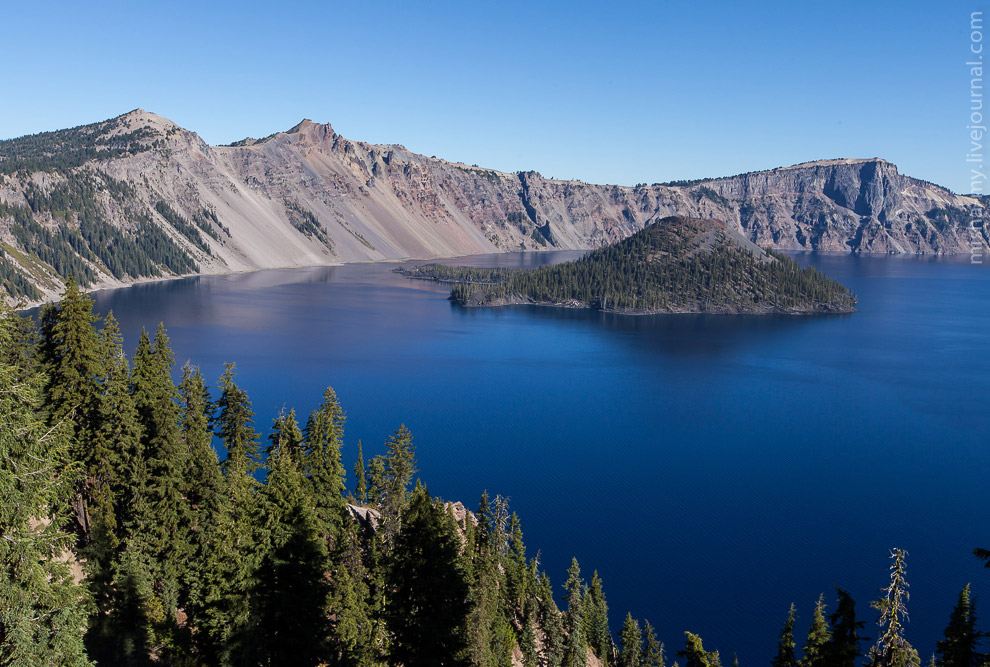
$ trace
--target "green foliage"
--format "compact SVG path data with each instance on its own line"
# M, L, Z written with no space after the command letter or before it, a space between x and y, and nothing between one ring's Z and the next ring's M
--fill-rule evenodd
M925 215L932 224L941 232L945 233L957 228L965 228L969 226L973 216L964 209L957 207L948 205L944 207L935 207L929 210Z
M823 650L823 664L833 667L854 667L858 659L863 656L860 644L868 638L859 635L859 631L863 628L864 622L856 620L855 607L854 601L847 592L837 587L837 604L836 611L830 616L831 636Z
M566 594L567 608L566 616L567 622L567 640L565 649L564 662L565 667L583 667L586 663L586 653L587 643L582 616L583 608L582 603L583 581L580 575L580 569L576 556L572 560L567 572L567 579L564 584L564 589Z
M611 639L603 584L596 571L586 587L577 560L572 560L564 586L566 614L557 609L550 580L526 554L520 521L502 497L482 496L476 515L459 518L420 484L407 492L417 469L411 433L402 425L365 469L359 442L356 478L367 475L371 485L356 490L381 507L381 515L347 506L341 453L345 415L331 387L301 432L293 409L273 420L265 482L258 481L259 453L250 399L235 383L232 363L223 372L215 405L199 371L186 364L177 388L172 381L173 357L163 325L152 339L143 331L129 371L116 321L110 313L98 331L90 300L71 280L61 303L43 309L37 335L28 323L3 312L0 324L0 544L0 664L87 664L81 643L98 663L134 665L337 664L352 667L383 667L387 664L469 664L479 667L508 667L520 653L524 667L584 665L590 650L605 663L633 667L664 667L664 649L651 626L626 617L618 652ZM793 604L781 634L774 666L850 667L859 661L862 638L852 599L840 589L830 628L820 596L800 663L795 660ZM902 552L895 550L891 584L879 602L881 637L871 654L872 665L907 667L920 663L901 633L907 597ZM982 667L969 586L962 591L934 664ZM686 633L685 665L720 666L719 653L706 651L699 636ZM92 602L67 574L76 547ZM227 457L222 468L211 441L215 434L227 445ZM76 541L62 531L75 509Z
M386 610L388 625L393 637L389 658L392 664L417 665L468 665L465 624L469 610L469 590L460 557L460 541L454 521L441 504L433 500L424 487L418 485L412 495L402 527L396 538L393 565L389 570L389 588L391 592Z
M812 268L801 268L794 260L777 253L750 252L729 239L716 222L670 218L653 225L616 244L592 252L576 261L530 269L474 268L426 264L405 273L409 276L451 283L451 299L463 304L478 305L523 302L546 304L576 304L600 310L651 312L736 309L744 311L849 310L856 301L845 287Z
M84 260L93 257L79 231L65 226L59 226L52 232L33 219L30 209L24 207L10 206L0 203L0 216L10 212L15 212L14 220L11 224L10 230L20 247L26 252L52 267L56 273L64 278L73 276L84 286L90 285L95 276L94 272Z
M826 606L823 593L817 601L811 625L809 629L806 642L803 648L803 656L799 663L801 667L825 667L825 649L831 638L831 632L825 614Z
M274 444L269 461L269 476L264 488L264 533L268 539L264 547L265 556L258 570L252 601L253 620L250 631L241 641L242 661L273 666L316 665L327 653L325 642L329 632L328 620L324 611L329 589L324 573L327 557L326 546L319 532L320 525L310 499L305 479L300 468L300 434L292 416L284 416L281 435Z
M619 667L641 667L643 658L642 633L638 622L632 617L631 613L628 612L620 635L620 641L621 649L618 664Z
M345 472L341 458L341 451L346 417L333 389L328 386L323 395L323 400L319 408L310 414L305 431L305 447L302 469L309 484L308 488L324 535L339 533L344 517Z
M208 255L212 255L209 246L199 233L198 226L191 223L184 217L170 206L164 201L158 201L155 206L155 210L175 229L196 246L202 250Z
M591 581L582 600L582 616L583 632L588 641L588 645L605 666L612 662L613 642L608 624L608 608L603 589L603 585L597 571L594 571Z
M176 622L176 612L183 604L181 586L191 553L190 544L191 512L185 492L191 480L187 477L188 455L180 430L178 392L171 378L171 371L174 362L169 340L163 325L159 324L153 346L144 330L133 359L131 382L135 405L142 432L141 442L147 474L147 481L135 519L135 525L127 547L147 578L148 592L143 596L152 649L167 654L178 651L181 631Z
M258 436L253 427L254 414L247 393L240 389L234 381L235 372L235 364L227 363L223 374L218 383L222 393L216 403L218 412L214 424L216 435L220 437L226 447L227 455L222 465L225 473L229 476L234 474L251 475L260 467Z
M286 199L284 202L286 214L289 221L296 229L308 237L315 238L325 245L328 249L333 250L333 245L328 235L326 230L320 223L317 217L309 210L303 207L298 201Z
M83 590L74 582L65 557L73 558L70 536L63 531L75 470L67 465L67 440L65 430L59 426L51 430L39 418L42 396L42 377L3 362L0 366L0 534L4 539L0 540L0 665L55 665L80 666L88 665L83 646L83 630L86 624L87 601ZM15 315L0 305L0 358L10 358L10 347L14 345Z
M643 631L643 650L641 662L641 667L665 667L665 651L664 646L656 637L655 631L649 621L645 621Z
M727 209L731 209L731 202L712 188L705 186L698 186L693 192L695 198L699 201L703 198L708 199L719 206Z
M415 451L412 435L403 423L385 444L386 452L384 456L376 456L370 463L371 488L368 493L378 505L382 513L382 531L385 542L388 546L400 528L400 515L406 499L406 495L414 475L417 471L415 461Z
M709 653L704 648L701 637L690 632L685 632L686 646L685 650L678 652L678 655L685 658L685 667L721 667L721 664L718 651Z
M985 664L990 657L977 651L979 643L986 634L976 629L976 619L975 604L971 597L969 583L960 592L957 603L950 617L949 623L944 631L944 639L937 642L935 663L940 667L978 667Z
M539 579L536 597L538 608L538 617L540 625L544 631L543 654L543 663L549 667L559 667L563 664L565 645L565 634L562 615L554 602L551 584L548 576L544 572Z
M796 618L794 604L792 603L790 607L787 619L779 637L777 654L771 663L772 667L798 667L798 662L795 656L794 626Z
M120 117L107 121L0 141L0 174L9 174L17 172L31 173L39 171L64 173L93 160L105 160L139 153L151 148L151 139L160 134L148 127L112 135L121 125Z
M909 584L905 580L906 565L905 560L907 552L896 548L891 551L891 558L895 561L891 566L891 581L889 586L882 590L884 596L871 605L881 613L878 621L881 631L876 644L870 651L871 665L875 667L920 667L920 658L918 653L904 637L903 623L907 620L906 602L911 598L908 591Z
M41 294L37 288L33 285L23 273L16 268L14 262L4 256L4 251L0 248L0 290L4 291L13 298L24 297L30 300L35 300L40 298Z

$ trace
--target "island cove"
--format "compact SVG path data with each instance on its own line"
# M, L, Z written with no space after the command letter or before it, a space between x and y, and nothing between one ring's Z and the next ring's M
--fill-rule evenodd
M620 242L598 249L574 261L528 269L484 268L430 264L395 270L408 277L451 284L450 300L467 307L524 304L584 308L624 314L696 313L767 314L853 313L857 299L845 286L811 267L803 268L791 258L757 246L721 221L669 216L652 224Z

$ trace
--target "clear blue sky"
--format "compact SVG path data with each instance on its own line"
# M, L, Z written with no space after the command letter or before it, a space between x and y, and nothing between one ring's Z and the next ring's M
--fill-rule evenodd
M418 152L510 171L534 169L547 176L624 184L731 174L829 157L885 157L909 174L968 192L967 153L969 13L986 8L975 2L769 2L749 5L725 2L528 3L512 2L405 2L6 3L3 20L0 139L101 120L141 107L169 118L214 144L286 130L304 117L331 124L346 137L377 143L401 143Z

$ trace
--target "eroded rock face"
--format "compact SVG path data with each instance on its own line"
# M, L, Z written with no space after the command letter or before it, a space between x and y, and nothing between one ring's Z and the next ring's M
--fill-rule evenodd
M755 243L780 249L913 253L969 252L973 246L987 247L987 231L981 226L971 233L968 220L983 212L983 202L900 174L894 165L880 159L823 161L703 181L630 187L545 179L535 171L510 174L422 156L397 145L372 145L343 138L328 125L305 120L290 130L259 140L247 139L230 146L208 146L199 136L149 112L138 110L110 121L113 137L146 129L141 151L91 161L75 168L129 184L126 202L104 196L97 202L103 219L122 230L135 229L135 214L145 215L192 255L202 273L224 273L251 269L405 258L428 258L515 250L595 248L624 238L654 221L673 215L721 219ZM190 219L202 211L212 211L225 234L206 239L211 252L207 255L178 233L154 209L160 201ZM0 202L25 205L29 186L48 191L65 176L58 173L16 173L0 180ZM36 219L52 230L59 225L78 226L77 217L40 214ZM0 214L0 238L16 248L19 243L10 232L12 220ZM101 285L122 284L97 262L91 262ZM62 284L53 274L37 282L47 294L57 293Z

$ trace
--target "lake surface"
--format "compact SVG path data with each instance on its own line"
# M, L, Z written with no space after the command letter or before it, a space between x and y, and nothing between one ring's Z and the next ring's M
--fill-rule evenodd
M387 264L274 271L148 284L94 294L99 312L114 309L132 353L140 329L166 322L179 366L189 358L214 383L228 360L238 362L238 383L250 393L262 433L283 405L308 415L328 385L335 387L348 416L344 461L350 471L360 437L367 458L382 451L385 438L404 422L414 435L421 476L434 494L475 507L482 490L506 496L521 517L530 555L538 552L559 593L571 555L578 557L586 580L596 568L602 576L616 632L627 612L652 622L671 654L683 647L683 630L701 633L709 650L719 648L727 664L736 651L743 666L769 663L790 602L798 604L797 643L802 644L817 595L823 591L834 609L834 584L851 591L869 637L877 635L869 603L888 582L889 548L908 549L909 638L927 660L962 587L969 581L980 600L990 600L990 573L970 554L974 546L990 547L990 269L958 261L891 257L799 256L850 286L860 297L859 313L841 316L623 316L553 308L463 309L448 302L443 286L398 277ZM543 263L552 256L516 254L469 259L475 265Z

